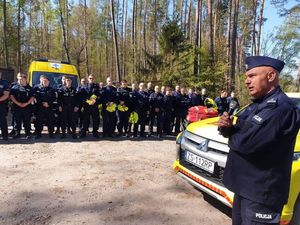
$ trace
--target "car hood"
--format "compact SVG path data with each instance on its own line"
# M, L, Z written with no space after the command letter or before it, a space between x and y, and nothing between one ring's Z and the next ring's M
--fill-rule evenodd
M213 118L207 119L192 123L187 126L187 131L188 131L199 136L206 138L210 140L214 140L214 141L226 144L228 144L228 138L225 138L221 135L219 133L217 124L218 124L219 117L217 117ZM298 132L295 146L294 151L296 152L300 152L300 132Z
M187 130L188 131L199 136L206 138L210 140L214 140L214 141L226 144L228 144L228 138L224 138L223 136L219 134L217 123L218 123L219 117L217 117L213 118L207 119L192 123L188 125Z

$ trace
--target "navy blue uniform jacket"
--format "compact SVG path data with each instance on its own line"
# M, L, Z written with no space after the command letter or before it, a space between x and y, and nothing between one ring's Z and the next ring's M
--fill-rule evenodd
M229 139L229 145L230 149L224 174L224 178L223 182L228 189L241 196L250 200L267 205L274 206L279 206L287 203L290 181L291 167L296 136L299 130L300 116L299 111L294 104L282 91L279 87L266 95L263 99L255 100L240 115L232 133Z

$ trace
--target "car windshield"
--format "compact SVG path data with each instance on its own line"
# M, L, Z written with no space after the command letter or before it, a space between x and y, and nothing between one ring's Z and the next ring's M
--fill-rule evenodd
M47 76L48 77L50 82L50 86L53 88L57 88L58 86L58 85L62 84L62 76L66 75L72 79L72 86L76 88L78 85L77 76L68 74L57 73L45 72L33 72L32 77L32 85L34 86L40 83L40 76L43 75Z

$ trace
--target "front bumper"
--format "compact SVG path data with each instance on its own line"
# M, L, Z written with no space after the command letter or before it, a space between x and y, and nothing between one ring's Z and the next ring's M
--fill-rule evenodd
M186 180L194 186L208 194L217 199L224 204L230 207L232 207L233 203L234 193L230 191L223 186L217 184L207 179L200 176L189 170L180 164L179 160L175 160L173 164L173 168L176 174ZM287 225L290 223L293 213L288 210L287 211L287 206L285 206L282 212L281 218L280 225Z
M179 160L175 160L173 164L173 168L176 173L194 186L208 194L217 199L227 206L232 207L234 194L224 187L213 182L207 179L202 177L191 171L186 168L179 163Z

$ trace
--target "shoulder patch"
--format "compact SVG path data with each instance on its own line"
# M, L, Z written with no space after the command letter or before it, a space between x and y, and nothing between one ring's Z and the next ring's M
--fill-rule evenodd
M257 115L256 115L254 116L253 117L253 121L257 123L258 124L262 124L263 120L263 118Z
M266 102L268 105L273 105L277 104L277 98L272 98L270 99Z

